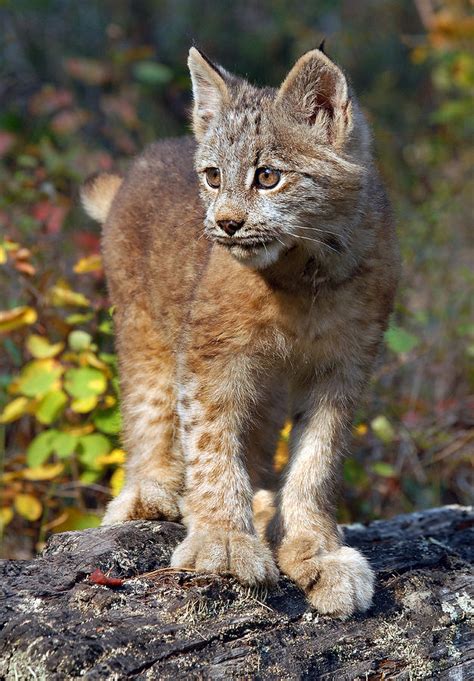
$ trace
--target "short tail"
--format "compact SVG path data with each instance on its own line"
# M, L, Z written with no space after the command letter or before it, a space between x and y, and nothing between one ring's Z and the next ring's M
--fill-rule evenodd
M80 192L81 201L84 208L88 215L99 222L104 223L109 213L112 202L124 179L118 175L104 172L95 174L88 178L82 186Z
M274 516L276 511L274 494L268 490L260 489L254 494L252 507L254 523L258 535L264 542L266 539L266 532L269 525Z

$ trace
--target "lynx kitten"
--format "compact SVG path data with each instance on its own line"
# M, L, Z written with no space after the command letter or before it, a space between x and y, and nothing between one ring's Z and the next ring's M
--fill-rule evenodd
M172 556L172 566L232 574L245 584L275 583L279 568L305 590L310 603L322 613L345 615L370 607L374 577L365 557L342 543L334 512L340 465L353 414L368 380L391 309L399 271L398 252L387 199L373 160L368 126L341 70L320 49L307 52L297 62L278 90L253 86L221 68L193 47L188 55L194 95L193 126L195 137L159 141L137 158L125 178L103 173L87 181L81 194L89 215L104 223L103 254L115 318L123 400L124 442L129 454L125 487L107 508L104 525L139 518L183 519L189 532ZM292 419L291 459L280 485L271 464L279 431L287 416Z

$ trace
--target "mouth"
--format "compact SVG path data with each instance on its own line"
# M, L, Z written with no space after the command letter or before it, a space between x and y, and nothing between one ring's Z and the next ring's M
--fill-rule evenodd
M273 239L259 239L238 237L240 238L224 237L219 235L213 238L216 242L230 250L232 254L238 257L249 257L272 245L275 240Z
M227 249L233 258L245 265L255 269L264 269L277 261L284 249L283 243L278 239L272 237L268 237L264 239L252 237L225 237L219 234L211 237L214 241Z

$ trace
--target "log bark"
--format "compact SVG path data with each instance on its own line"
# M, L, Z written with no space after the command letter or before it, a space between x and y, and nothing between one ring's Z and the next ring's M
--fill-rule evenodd
M136 521L117 526L60 534L51 538L42 556L32 561L0 561L0 678L13 679L234 679L324 679L329 680L436 679L466 680L474 678L473 647L470 627L474 613L472 563L473 554L474 510L452 506L344 528L347 543L362 550L377 571L377 589L373 607L368 613L340 621L310 611L301 592L283 576L276 588L267 592L245 589L230 577L179 571L167 568L171 551L184 534L184 528L174 523ZM122 585L112 587L91 582L90 574L96 569L124 580Z

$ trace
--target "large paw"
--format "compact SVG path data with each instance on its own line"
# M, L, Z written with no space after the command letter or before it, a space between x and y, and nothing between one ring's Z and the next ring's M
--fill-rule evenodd
M299 538L283 540L278 552L278 559L281 569L304 590L311 605L321 613L340 617L350 615L357 611L365 611L370 607L374 590L374 575L365 557L353 548L343 546L333 551L323 551L315 540L307 536Z
M190 568L202 572L226 573L235 576L241 583L249 585L265 584L275 584L278 580L279 574L270 550L255 536L244 532L230 531L212 527L203 527L198 530L192 531L174 551L171 562L172 567Z
M125 486L118 496L109 503L102 521L102 525L111 525L137 519L161 519L171 521L180 520L181 514L179 506L180 498L177 493L167 490L165 486L154 480L143 480Z

